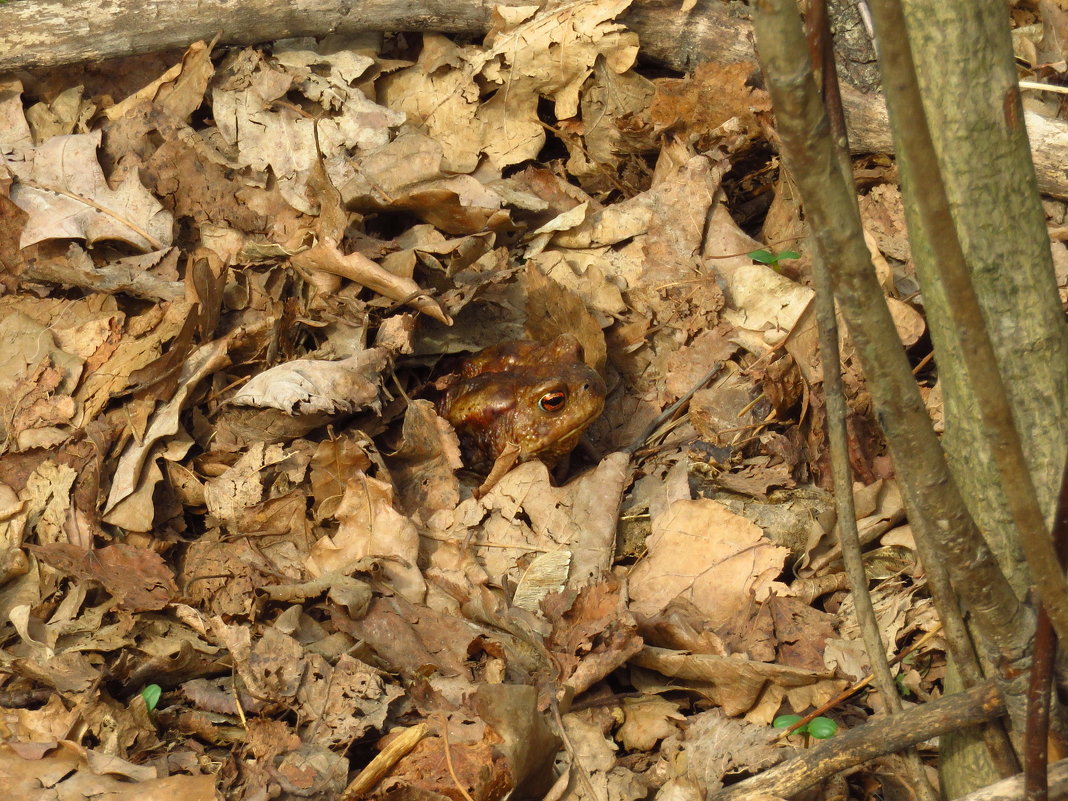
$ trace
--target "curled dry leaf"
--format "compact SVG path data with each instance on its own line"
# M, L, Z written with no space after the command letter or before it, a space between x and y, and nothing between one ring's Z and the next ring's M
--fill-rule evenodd
M258 170L270 169L277 179L282 196L293 208L308 214L317 213L305 190L320 152L333 153L344 148L371 149L389 142L391 129L403 123L403 115L375 103L350 83L374 63L371 58L348 51L330 55L284 48L272 62L248 50L231 64L212 93L212 104L219 132L227 143L237 148L240 161ZM290 91L296 91L324 108L321 122L293 108L285 98Z
M624 747L632 750L651 751L658 741L666 738L678 731L679 722L686 719L679 711L679 703L656 696L634 699L627 699L624 703L625 720L617 735Z
M143 471L155 447L163 438L175 435L179 427L179 416L193 389L206 377L227 363L227 340L216 340L198 349L180 371L178 387L173 397L156 411L142 441L131 441L124 450L116 467L110 494L104 510L104 518L138 531L150 530L155 511L151 498L153 485L163 477L156 467L149 480L143 480ZM134 496L136 491L140 501L125 510L118 509L121 503Z
M214 801L217 797L214 777L209 775L176 775L157 778L154 769L149 776L148 771L131 764L124 770L119 766L126 761L111 756L104 764L91 765L89 758L92 752L68 740L57 745L54 741L31 749L15 744L0 744L0 769L5 777L5 787L11 798L28 797L40 791L42 776L62 777L56 784L61 787L78 786L77 792L87 797L92 795L120 797L128 793L131 786L130 778L135 778L138 796L142 798L181 798L187 801Z
M789 746L769 743L774 735L765 727L741 720L729 719L720 709L712 709L690 717L684 729L664 743L660 758L673 776L672 782L688 781L709 791L722 787L724 778L742 773L754 773L777 763L794 750ZM754 793L747 796L747 801L781 801L773 797ZM684 799L694 798L687 792L680 796ZM696 799L702 799L706 796L702 790Z
M648 788L638 775L620 763L617 753L619 747L602 731L601 722L580 713L569 713L562 718L571 746L568 751L575 769L583 771L588 778L588 782L579 781L572 797L586 801L593 801L598 798L607 798L613 801L635 801L648 795Z
M740 329L759 333L768 345L775 345L786 339L806 309L814 294L812 290L785 277L766 265L753 263L736 269L728 275L728 287L732 301L731 308L725 311L724 317Z
M343 497L334 515L341 524L335 534L320 538L312 548L306 561L307 570L316 577L331 573L349 574L376 559L381 561L382 569L394 588L414 602L422 600L427 588L418 567L419 537L413 522L399 513L393 505L393 486L359 473L348 481Z
M451 324L451 320L437 301L432 298L412 280L392 274L358 252L342 254L333 240L326 239L310 249L292 256L292 261L296 265L312 271L321 271L347 278L398 302L407 304L421 312L447 325Z
M36 281L77 286L89 291L111 294L123 293L146 299L176 302L183 300L185 290L183 284L175 279L177 272L175 268L179 254L176 249L157 251L119 259L97 267L85 250L72 243L65 253L54 258L37 260L24 275Z
M406 112L410 120L418 120L440 145L443 156L441 167L452 172L471 173L477 165L481 144L474 121L478 106L479 89L469 69L464 69L465 50L440 34L427 33L423 37L423 46L416 64L385 77L380 86L383 101L392 108Z
M656 96L649 105L649 115L654 125L661 130L670 129L682 138L712 137L714 132L730 120L735 120L743 135L741 145L761 134L761 126L757 118L758 114L767 115L771 110L770 99L765 89L754 88L754 76L759 73L756 64L743 62L726 65L708 62L697 66L692 75L681 79L662 79L656 82Z
M346 359L333 361L302 359L284 363L256 375L230 399L233 405L277 409L292 415L315 414L337 415L377 406L379 394L378 385L380 376L389 360L388 354L381 348L371 348Z
M411 513L428 518L438 511L455 509L460 497L460 487L456 472L462 465L458 440L454 430L447 422L436 414L434 406L429 400L417 399L408 404L403 424L401 444L387 460L404 508Z
M619 500L629 473L627 454L615 453L605 458L597 467L563 487L553 487L545 464L538 461L525 462L510 472L480 500L471 498L462 502L455 510L444 510L430 518L429 525L434 542L429 554L430 567L451 576L458 567L458 555L451 542L469 542L483 571L494 580L520 580L525 571L520 565L531 555L567 550L571 556L566 586L575 590L599 577L611 564ZM465 559L459 559L459 570L467 570L470 555Z
M635 664L652 669L667 676L701 683L704 693L729 716L737 716L749 712L762 722L769 724L780 699L797 688L809 688L818 684L822 689L820 695L825 699L832 697L846 682L833 680L831 670L815 671L736 657L680 652L646 646L634 660ZM771 705L765 703L766 684L773 685L781 690ZM813 702L811 692L808 696L797 694L798 708L803 708Z
M188 47L180 63L173 66L156 79L137 92L128 96L122 101L104 110L104 115L111 120L120 119L131 111L133 107L144 101L154 101L180 119L187 121L191 114L202 104L205 91L215 71L210 57L212 48L205 41L197 41Z
M16 310L0 320L0 428L6 435L7 447L23 450L39 447L52 447L68 437L68 427L80 409L72 396L83 371L84 360L60 347L50 329Z
M926 321L918 311L908 304L893 297L887 297L887 302L896 328L901 341L907 348L917 343L926 330Z

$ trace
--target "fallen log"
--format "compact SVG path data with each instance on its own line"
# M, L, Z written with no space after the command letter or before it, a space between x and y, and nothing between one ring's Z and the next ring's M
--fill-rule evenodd
M379 31L438 31L448 33L479 33L488 30L492 7L537 4L520 0L466 0L424 0L414 3L403 0L17 0L0 5L0 72L101 60L185 47L193 41L219 39L219 43L244 45L286 38Z
M494 6L534 5L534 0L435 0L412 3L400 0L174 0L16 0L0 5L0 72L102 60L178 48L199 40L213 40L217 34L221 44L247 44L284 38L379 31L433 31L462 34L481 34L489 29ZM750 22L735 15L736 7L717 0L699 0L687 14L680 11L681 0L636 0L619 20L639 34L643 56L683 72L703 61L755 61ZM1040 191L1056 198L1068 198L1068 123L1026 114ZM843 97L854 153L893 152L883 97L864 93L846 86Z

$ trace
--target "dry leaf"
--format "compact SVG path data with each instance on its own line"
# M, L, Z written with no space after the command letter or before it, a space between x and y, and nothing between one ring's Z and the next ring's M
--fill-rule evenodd
M145 548L138 548L120 543L97 550L89 550L61 543L39 546L31 546L31 550L41 559L66 575L93 580L100 583L115 599L118 604L132 611L155 610L161 609L179 593L171 572L166 567L158 554Z
M309 270L325 272L347 278L396 301L406 303L423 313L445 324L450 324L451 320L444 312L438 303L426 293L412 280L391 274L358 252L342 254L333 240L326 240L307 250L296 254L291 258L294 264Z
M686 598L702 610L714 626L726 622L746 608L754 598L759 601L772 591L788 551L763 538L761 530L748 520L732 513L719 502L702 499L677 501L653 521L653 532L648 542L648 557L636 565L630 575L632 607L638 614L649 617L659 613L676 597Z
M392 504L393 492L390 485L363 475L350 477L335 515L341 526L335 534L322 537L311 550L305 566L314 577L332 573L348 574L377 558L382 561L382 567L392 586L412 601L421 601L426 591L424 580L417 566L419 538L413 522L395 510Z
M260 373L242 387L230 400L233 405L277 409L292 415L338 415L366 408L377 408L379 403L378 379L388 363L388 354L381 349L373 348L361 352L347 359L332 361L302 359L285 363Z
M104 240L120 240L144 251L157 250L171 245L173 218L131 173L116 189L110 188L97 161L96 150L100 146L101 132L94 133L53 137L35 149L30 163L16 172L17 181L11 192L11 199L30 216L20 239L20 247L51 239L73 238L85 240L88 245Z
M479 107L476 116L482 131L482 150L497 169L535 157L544 143L545 134L537 116L538 99L542 97L554 100L557 120L576 116L581 88L600 56L614 72L622 73L632 65L637 53L637 36L610 21L630 6L630 0L594 0L585 2L562 2L511 28L497 31L488 50L469 59L474 70L488 85L499 87L490 99ZM555 55L561 51L569 53L566 60Z
M619 740L628 750L651 751L657 742L678 732L678 722L685 720L684 716L679 713L679 704L657 696L651 696L644 698L624 700L623 710L625 718L617 734Z

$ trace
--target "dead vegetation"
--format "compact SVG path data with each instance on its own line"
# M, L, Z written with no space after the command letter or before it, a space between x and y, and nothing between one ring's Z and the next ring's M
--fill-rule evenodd
M145 56L95 67L9 74L0 83L0 409L4 435L0 463L0 763L16 798L112 792L116 798L442 798L495 801L505 795L621 801L674 793L697 799L812 746L808 734L776 740L775 716L822 706L869 672L835 542L804 223L777 161L769 102L753 64L705 64L689 76L667 76L637 65L639 38L615 20L627 3L592 0L539 11L503 9L484 43L432 34L289 40L247 49L195 44L178 57ZM609 386L606 409L560 482L538 461L521 464L478 499L452 430L434 411L432 384L452 356L518 337L546 340L570 331ZM894 670L906 706L939 698L946 663L894 475L846 336L844 358L857 510L881 633L892 654L921 642ZM892 161L878 153L855 162L868 243L889 305L934 420L942 415ZM823 789L857 798L887 797L905 786L900 757L888 754ZM824 713L847 730L885 709L879 694L865 690ZM977 691L971 721L995 714ZM1064 246L1056 242L1060 292L1066 294ZM1052 225L1063 225L1064 207L1050 203Z

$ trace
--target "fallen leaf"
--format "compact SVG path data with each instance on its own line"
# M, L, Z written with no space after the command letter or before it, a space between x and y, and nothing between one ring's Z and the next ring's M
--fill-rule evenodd
M653 532L648 542L648 557L635 566L630 575L632 607L639 615L652 616L664 609L676 597L686 598L703 610L713 625L725 622L745 608L754 597L759 601L772 592L788 551L763 538L761 530L748 520L732 513L720 503L705 499L677 501L653 521Z
M670 736L678 731L679 722L686 719L679 711L679 704L657 696L636 699L626 699L623 704L624 720L617 733L618 738L625 748L630 750L649 751L653 749L658 741Z
M514 25L505 24L493 34L490 48L470 59L473 68L483 81L501 88L480 106L476 116L482 127L482 150L497 169L535 157L544 143L545 133L537 117L538 98L543 97L554 99L557 120L574 117L578 110L580 89L600 56L614 72L623 72L631 66L637 53L637 36L611 20L630 6L630 0L595 0L591 2L562 2ZM569 54L567 59L558 59L555 54L563 49Z
M99 549L89 550L63 543L52 544L30 547L41 559L66 575L96 581L115 597L117 603L132 611L155 610L161 609L179 593L173 575L158 554L153 551L120 543Z
M104 240L120 240L144 251L157 250L169 246L172 240L172 215L130 174L115 190L109 186L97 161L96 150L100 146L101 132L53 137L36 148L28 168L16 172L17 181L11 191L11 199L30 215L19 242L22 248L44 240L68 238L84 239L88 245Z
M426 591L425 582L417 566L419 546L419 536L412 521L399 513L393 506L393 490L390 485L361 474L349 478L344 494L334 515L341 524L335 534L320 538L313 547L305 565L313 576L335 573L349 574L361 564L376 558L382 560L382 568L394 587L413 602L422 600Z
M230 400L232 405L276 409L292 415L339 415L370 407L375 409L379 404L378 378L388 363L388 354L381 349L374 348L363 351L347 359L335 361L303 359L285 363L259 373L243 386Z

